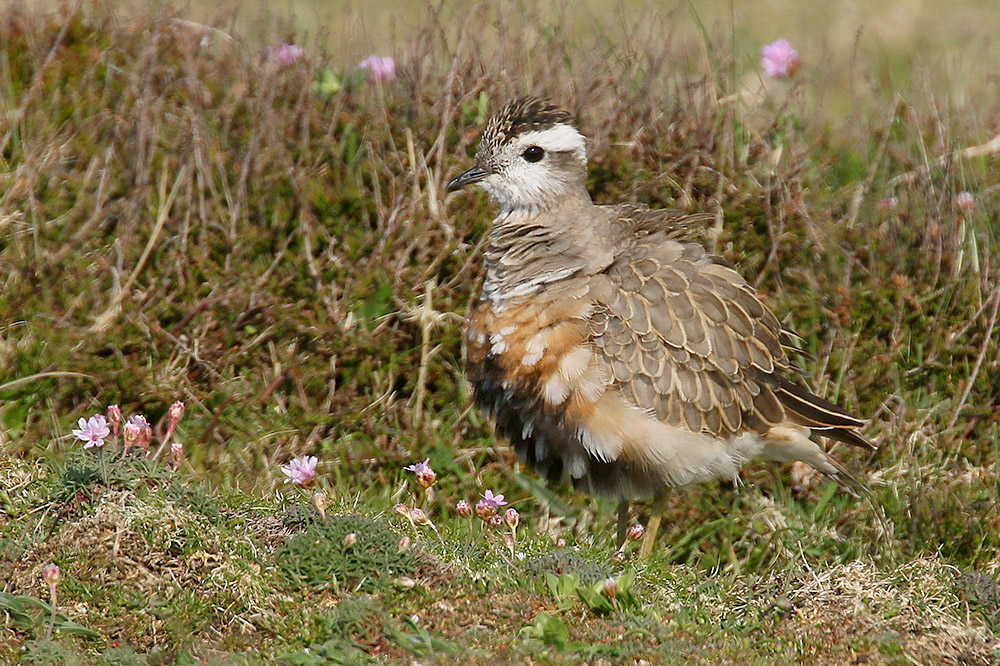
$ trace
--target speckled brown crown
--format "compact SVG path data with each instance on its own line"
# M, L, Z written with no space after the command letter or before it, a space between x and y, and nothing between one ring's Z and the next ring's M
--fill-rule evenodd
M528 131L544 130L560 123L571 124L574 116L550 101L531 96L525 96L508 103L493 115L489 121L482 136L482 146L487 147L498 147L511 138Z

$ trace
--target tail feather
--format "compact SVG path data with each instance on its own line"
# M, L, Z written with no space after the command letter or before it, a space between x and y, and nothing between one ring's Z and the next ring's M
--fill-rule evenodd
M836 440L873 451L877 449L877 445L860 434L859 430L865 425L865 421L856 417L833 403L812 393L807 389L796 384L783 377L776 375L771 375L767 378L774 388L774 393L786 410L790 412L795 422Z

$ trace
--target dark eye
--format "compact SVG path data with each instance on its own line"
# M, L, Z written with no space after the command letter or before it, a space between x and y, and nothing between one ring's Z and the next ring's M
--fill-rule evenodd
M539 162L544 156L544 151L541 147L533 145L528 147L522 154L525 160L532 163Z

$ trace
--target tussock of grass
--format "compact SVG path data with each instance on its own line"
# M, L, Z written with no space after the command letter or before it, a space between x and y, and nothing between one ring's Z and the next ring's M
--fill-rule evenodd
M1000 348L995 344L998 304L996 127L995 96L969 42L952 35L954 69L902 51L874 59L864 38L850 68L807 54L801 76L789 84L760 80L738 26L692 21L690 8L638 18L622 13L611 27L503 3L497 7L443 8L398 40L396 80L372 85L320 42L290 67L269 61L270 47L297 34L243 36L222 19L204 27L179 10L90 6L51 13L15 6L0 17L0 574L5 594L44 597L38 573L51 560L63 569L58 612L103 636L44 636L44 629L0 625L0 661L16 663L287 663L390 662L419 657L443 663L833 663L990 663L1000 658L995 588L1000 570ZM749 467L738 485L715 483L674 493L661 539L664 546L647 567L611 563L612 507L562 488L546 488L521 468L468 404L459 323L482 279L481 244L492 210L482 195L445 196L444 183L469 163L483 119L506 98L527 92L549 95L575 111L590 142L589 188L600 202L628 200L717 213L704 242L735 264L804 340L812 388L873 420L868 432L882 447L874 459L837 451L886 513L884 527L869 504L818 483L791 482L787 468ZM171 401L180 398L189 406L177 434L187 457L180 468L107 450L107 483L93 451L79 451L69 432L78 419L115 404L149 417L160 440ZM591 584L633 572L642 613L560 612L543 576L572 571ZM453 506L490 488L505 493L523 516L513 557L495 531L456 517ZM320 456L318 483L331 502L326 523L295 493L283 492L278 464L304 452ZM432 494L415 493L403 465L429 457L439 477ZM426 509L440 536L388 513L400 501ZM353 588L406 574L415 587L371 585L371 596L354 596ZM411 563L397 549L404 533L423 554ZM357 561L342 549L347 529L358 531ZM956 204L961 190L975 195L971 210Z
M368 591L385 588L391 585L394 577L412 574L414 567L413 554L410 550L401 551L399 547L400 537L384 523L357 515L333 515L309 527L305 532L290 539L275 555L278 568L293 586L298 589L309 587L320 589L330 587L356 591ZM345 542L349 535L353 535L355 543Z

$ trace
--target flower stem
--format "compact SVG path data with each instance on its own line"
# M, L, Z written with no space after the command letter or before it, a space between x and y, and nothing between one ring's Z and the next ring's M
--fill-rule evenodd
M47 630L46 639L50 641L53 632L56 613L57 600L56 585L54 584L49 584L50 594L50 598L51 608L50 619Z
M108 481L105 461L104 458L103 447L98 450L99 459L101 464L102 477L104 485L108 486Z

